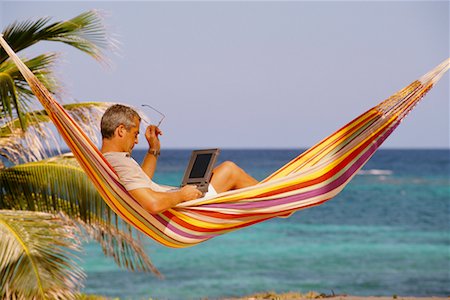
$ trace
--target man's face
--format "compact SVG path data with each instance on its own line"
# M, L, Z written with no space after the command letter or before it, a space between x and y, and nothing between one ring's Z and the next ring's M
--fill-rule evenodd
M125 130L125 132L123 138L124 145L124 150L130 153L131 155L131 152L134 147L138 142L139 129L140 123L139 119L136 116L133 121L134 125L129 130Z

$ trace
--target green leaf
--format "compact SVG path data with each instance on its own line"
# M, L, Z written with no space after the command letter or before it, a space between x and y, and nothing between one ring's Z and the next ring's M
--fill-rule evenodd
M0 115L3 118L8 116L11 118L13 117L12 110L12 106L17 100L17 94L15 89L14 82L13 78L8 74L4 72L0 72L0 97L2 108L3 108Z
M11 168L0 170L0 209L7 209L37 211L55 213L61 211L84 228L86 233L100 244L105 254L114 258L117 264L130 270L149 271L159 274L146 254L136 232L127 224L120 221L118 216L107 206L73 156L69 155L64 155L44 161L19 165Z
M35 20L17 21L7 26L3 32L3 36L13 49L18 52L40 41L53 41L65 43L88 54L99 61L105 60L103 50L115 48L115 43L107 35L102 19L97 11L93 10L81 14L69 20L56 22L49 24L50 18L46 17ZM30 105L35 98L27 83L7 54L4 49L0 47L0 83L0 120L8 115L10 120L16 116L20 120L22 129L26 130L26 119L22 117L30 109ZM59 81L53 74L51 69L56 59L56 53L42 54L30 60L23 59L25 63L52 94L60 90Z
M27 120L24 116L24 112L29 109L28 103L34 96L26 81L15 64L11 61L6 61L0 65L0 117L7 120L13 119L14 117L18 118L20 126L25 131L27 124ZM24 60L24 62L41 81L51 92L55 92L58 88L56 81L51 75L51 68L58 55L52 53L40 55L30 60ZM13 108L14 108L16 113L13 117Z
M0 298L5 299L15 298L34 299L53 299L57 298L74 299L80 288L81 282L85 275L78 265L78 257L74 254L80 251L79 228L63 215L56 216L49 213L4 210L0 210L0 269Z
M50 18L44 17L34 21L30 20L11 23L3 32L4 38L10 45L16 53L42 40L63 42L76 48L88 54L98 60L102 60L103 56L102 50L115 46L113 42L107 35L102 19L97 11L92 10L83 13L67 21L61 21L48 25ZM0 48L0 64L8 58L6 52Z

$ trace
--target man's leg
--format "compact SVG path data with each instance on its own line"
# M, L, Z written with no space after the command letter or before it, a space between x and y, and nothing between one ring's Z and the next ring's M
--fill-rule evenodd
M254 185L258 183L258 181L252 177L234 163L230 161L226 161L221 164L213 170L213 174L210 182L216 191L219 193L231 190L236 189L242 188Z

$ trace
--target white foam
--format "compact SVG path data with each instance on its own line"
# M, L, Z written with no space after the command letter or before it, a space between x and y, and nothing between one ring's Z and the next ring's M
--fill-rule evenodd
M366 175L381 176L392 175L393 173L393 171L391 170L373 169L368 169L370 170L360 170L358 173L358 175Z

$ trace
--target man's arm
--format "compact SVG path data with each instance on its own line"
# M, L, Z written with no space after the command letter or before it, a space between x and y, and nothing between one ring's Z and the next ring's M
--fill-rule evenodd
M202 196L202 192L201 192L194 186L188 185L175 192L156 192L151 189L147 188L142 188L128 191L133 197L145 210L152 214L157 214L177 205L179 203L190 200L196 199Z
M160 150L160 142L158 136L162 135L162 131L158 127L151 125L146 128L145 136L147 140L149 145L149 149L143 161L141 166L143 170L151 180L153 177L154 173L156 169L157 161Z
M143 170L150 179L152 179L155 171L156 169L158 156L147 152L146 156L145 156L141 166Z
M202 192L200 191L194 186L187 185L177 191L171 192L158 192L148 188L140 188L128 191L138 203L147 211L152 214L157 214L175 206L179 203L199 198L202 196ZM160 142L158 137L163 134L162 133L159 128L153 125L151 125L146 128L145 136L149 145L149 150L144 158L141 167L145 174L152 180L156 168L158 155L160 150ZM149 153L151 152L157 152L155 153Z

